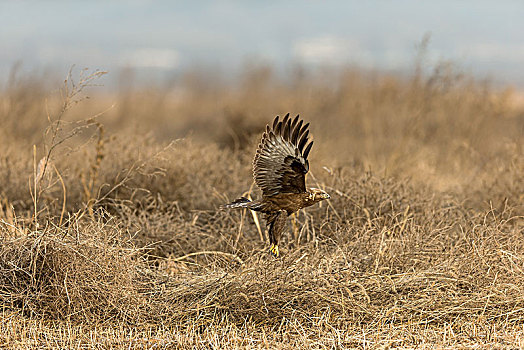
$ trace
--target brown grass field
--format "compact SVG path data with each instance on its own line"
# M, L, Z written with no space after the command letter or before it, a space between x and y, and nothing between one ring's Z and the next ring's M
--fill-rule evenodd
M409 77L351 70L311 73L298 69L284 81L269 67L250 68L233 84L217 74L193 71L163 86L121 88L112 94L97 86L103 73L75 72L61 85L41 76L13 76L0 93L0 347L11 349L163 349L186 348L208 349L483 348L523 348L524 339L524 109L514 89L497 89L443 64L424 75L419 68ZM309 186L324 188L333 198L299 213L295 232L290 222L278 260L269 255L267 240L250 212L218 210L220 205L245 193L260 196L252 185L251 160L265 124L289 111L309 121L315 142L310 158Z

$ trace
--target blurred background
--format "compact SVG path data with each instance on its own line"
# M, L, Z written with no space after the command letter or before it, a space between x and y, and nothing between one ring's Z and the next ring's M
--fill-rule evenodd
M121 70L133 70L136 83L168 82L188 70L221 71L226 78L235 77L245 71L246 65L263 64L272 66L283 77L297 66L308 69L351 67L404 74L411 71L418 44L424 36L431 37L427 47L426 64L448 59L476 77L489 78L496 86L511 85L524 89L524 3L520 1L480 1L476 0L419 2L414 0L361 2L357 1L211 1L183 2L142 0L135 1L0 1L0 82L5 83L14 65L18 63L20 71L53 73L63 77L71 65L110 71L103 84L110 88L127 83L118 77Z
M356 169L357 175L369 170L387 176L397 176L441 191L485 191L487 183L506 180L499 195L515 190L524 169L524 2L518 1L401 1L263 1L209 1L187 2L157 1L0 1L0 146L20 167L20 173L32 172L33 145L37 146L37 159L61 137L66 140L54 149L53 157L62 161L61 170L75 181L75 167L85 169L84 152L108 175L97 183L111 183L111 168L124 161L142 157L175 140L184 140L185 146L177 142L178 158L163 165L169 174L177 174L175 163L185 170L191 163L200 170L203 160L210 162L207 184L218 194L230 189L234 197L251 186L251 160L264 126L278 114L299 114L311 124L311 133L317 140L311 154L312 174L333 174L338 169ZM238 164L238 179L233 186L218 170L214 160L221 154L225 164ZM166 197L173 189L168 180L158 191ZM200 208L211 205L191 198L187 205ZM9 175L16 181L25 189L27 179ZM15 196L18 186L9 185ZM53 136L54 127L60 135Z

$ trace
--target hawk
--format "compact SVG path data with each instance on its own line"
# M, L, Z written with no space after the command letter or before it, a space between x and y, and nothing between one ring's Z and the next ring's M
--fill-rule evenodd
M294 119L290 118L288 113L281 121L278 115L274 120L271 127L267 125L257 150L253 163L253 175L255 183L262 190L262 198L252 201L244 197L237 199L231 203L224 205L223 208L245 208L263 213L266 220L270 243L270 251L273 256L278 257L280 237L285 226L287 217L301 209L330 198L329 194L318 188L306 188L305 178L309 168L308 156L314 142L309 140L309 123L304 125L298 114Z

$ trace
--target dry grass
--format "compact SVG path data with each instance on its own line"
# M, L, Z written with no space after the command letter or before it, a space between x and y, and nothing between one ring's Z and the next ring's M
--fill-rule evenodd
M350 71L321 77L299 71L288 83L278 80L267 67L246 73L236 86L206 82L193 73L167 88L133 90L84 100L96 76L86 74L74 85L70 77L61 93L48 92L41 82L14 80L0 94L0 145L4 151L0 159L0 322L0 346L11 348L261 348L522 347L524 312L524 156L524 111L514 103L512 90L499 92L441 65L428 77L417 75L409 79ZM249 213L217 211L219 205L251 189L251 156L264 125L275 113L299 112L310 122L316 139L309 182L330 192L333 199L299 214L299 236L285 236L281 260L271 258Z

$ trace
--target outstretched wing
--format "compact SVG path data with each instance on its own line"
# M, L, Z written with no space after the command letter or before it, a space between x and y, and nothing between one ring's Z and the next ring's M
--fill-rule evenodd
M264 196L271 196L280 193L302 193L306 191L305 182L305 176L309 169L309 164L307 158L314 141L308 142L309 129L308 131L309 122L303 126L303 121L299 119L298 115L293 119L289 118L289 113L281 120L278 115L274 121L271 128L268 124L258 147L254 160L253 173L255 182L262 191Z

